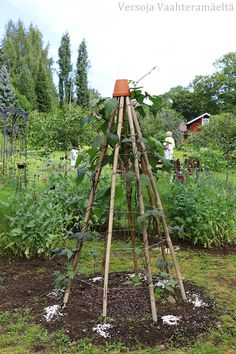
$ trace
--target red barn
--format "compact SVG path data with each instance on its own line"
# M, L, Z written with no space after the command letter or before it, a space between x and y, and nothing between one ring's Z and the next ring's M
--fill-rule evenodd
M198 131L200 127L205 125L209 124L209 122L210 114L206 113L203 114L187 122L186 121L186 125L187 131L194 132Z

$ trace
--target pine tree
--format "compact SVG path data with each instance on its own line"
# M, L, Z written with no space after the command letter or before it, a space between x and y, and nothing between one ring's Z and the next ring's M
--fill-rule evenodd
M40 66L38 73L38 76L35 89L36 93L36 96L37 108L39 112L49 112L51 107L50 96L48 84L46 71L44 67L42 62L41 61Z
M62 106L64 102L70 103L69 102L71 101L72 97L71 98L72 92L72 81L70 75L71 77L72 68L71 61L70 40L69 33L65 33L62 37L61 42L61 44L58 51L59 59L58 63L59 65L59 97L60 105Z
M22 107L24 108L37 109L40 98L37 97L36 85L38 85L39 76L43 74L41 72L43 65L45 78L47 85L48 102L50 102L50 109L51 111L56 104L57 100L56 90L52 76L52 59L48 57L48 46L44 47L42 35L38 29L32 25L27 29L25 27L22 21L19 20L15 25L11 20L6 27L5 35L2 41L2 53L3 59L8 68L12 84L21 102L25 102L27 107Z
M76 67L76 81L75 79L76 84L77 104L83 106L84 106L88 105L89 101L89 97L88 80L87 78L89 66L87 47L85 40L84 38L80 45L78 51L78 55Z
M0 67L4 64L3 51L1 45L0 46Z
M31 110L35 108L36 108L36 99L35 82L31 74L31 72L28 66L25 62L22 62L21 69L21 70L18 75L16 75L13 83L16 86L19 93L24 95L28 103L28 105Z
M10 80L7 68L4 64L0 69L0 107L3 108L10 107L14 107L16 104L16 100L14 92L10 84Z

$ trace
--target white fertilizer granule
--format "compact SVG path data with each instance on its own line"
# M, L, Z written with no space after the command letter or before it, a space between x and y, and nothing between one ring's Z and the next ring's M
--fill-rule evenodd
M165 315L166 316L162 316L161 319L163 320L163 324L172 325L177 325L179 320L180 320L181 316Z
M89 280L93 282L101 281L104 279L102 277L98 276L99 277L90 278Z
M47 298L48 297L56 299L58 298L64 293L65 289L63 288L61 289L54 289L50 292L47 294Z
M44 317L46 320L47 321L51 321L53 318L54 317L62 316L63 315L60 311L60 305L52 305L54 306L50 306L45 308L44 309L46 313L44 316Z
M190 302L193 303L194 307L198 307L207 306L207 305L204 301L200 299L198 295L194 294L193 297L194 295L194 299L190 299Z
M109 337L110 336L108 332L107 334L107 330L110 328L112 328L112 325L110 324L99 324L93 327L93 331L97 332L97 333L105 338Z
M168 284L168 279L163 279L161 280L160 280L156 283L153 285L156 287L160 287L164 289Z

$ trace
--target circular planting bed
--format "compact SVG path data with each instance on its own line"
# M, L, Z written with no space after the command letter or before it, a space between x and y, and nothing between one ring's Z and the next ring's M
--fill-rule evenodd
M207 295L203 289L185 281L185 287L188 298L187 304L182 302L178 286L175 286L175 294L167 289L167 282L154 276L154 284L157 289L157 323L152 322L151 317L149 295L147 284L144 276L140 276L141 281L137 281L133 274L127 273L111 273L109 277L108 310L108 318L105 324L101 316L103 291L102 287L103 281L99 274L92 277L80 277L76 279L68 306L64 310L61 306L63 299L63 291L56 290L53 284L55 277L55 271L63 267L63 261L60 263L42 260L24 261L14 261L0 260L0 270L2 279L2 285L0 289L0 295L3 300L0 311L22 311L29 308L35 321L51 331L63 329L72 340L77 340L88 337L94 344L117 343L122 343L128 347L133 348L138 345L151 346L183 343L186 338L191 339L217 326L217 317L216 304Z

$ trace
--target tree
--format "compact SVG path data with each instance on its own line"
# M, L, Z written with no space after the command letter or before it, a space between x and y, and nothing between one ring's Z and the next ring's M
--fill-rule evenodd
M150 115L150 114L145 117L141 122L143 128L147 136L154 136L160 140L164 139L167 131L171 131L177 143L178 144L183 138L182 134L179 130L179 126L182 121L183 123L184 117L173 109L166 107L162 107L160 111L159 110L155 116Z
M13 107L16 105L16 101L15 94L10 84L10 80L7 68L4 64L0 69L0 107L3 108L9 107Z
M57 100L55 85L54 85L52 77L52 59L48 57L48 46L44 47L42 35L38 29L31 24L27 30L22 21L19 20L16 24L11 21L8 22L3 40L2 41L2 57L8 68L12 84L16 91L17 96L24 105L31 109L37 109L37 102L39 98L37 97L36 86L41 69L42 64L43 66L48 89L46 93L50 96L47 100L50 101L50 110L52 110Z
M214 63L215 71L212 75L208 75L204 76L200 75L196 76L192 82L185 88L181 86L174 87L168 92L163 95L163 97L171 106L175 110L180 113L188 120L190 120L205 112L207 112L213 115L223 112L229 112L236 113L236 52L230 52L223 56Z
M1 45L0 46L0 67L4 64L3 51Z
M194 145L194 147L209 147L221 150L226 156L231 152L236 150L236 118L234 114L230 113L222 113L211 117L209 125L205 126L196 134L193 133L188 139L190 143Z
M64 102L65 102L69 103L72 99L72 81L71 76L72 68L71 61L70 40L69 33L65 33L62 37L61 42L61 44L58 51L59 59L58 63L59 65L59 98L60 104L62 107Z
M170 107L183 116L186 120L190 120L201 114L201 110L197 101L197 98L194 92L188 89L181 86L177 86L177 87L172 88L166 93L162 96L165 100L169 101L171 105L172 106Z
M37 108L39 112L50 112L51 103L50 100L50 96L47 78L46 71L42 63L41 62L40 67L38 72L38 76L35 89L37 98L36 99L37 104Z
M217 71L214 77L214 81L217 82L217 87L218 91L217 91L219 102L220 100L221 111L236 112L236 52L229 52L215 62L214 65Z
M76 85L77 103L79 105L83 106L87 106L89 101L88 79L87 78L89 66L87 47L85 40L84 38L80 45L78 51L78 55L76 67L76 77L75 81Z
M15 87L17 87L17 91L16 96L19 97L19 101L22 101L21 107L27 110L31 110L35 108L36 108L36 104L37 96L35 90L35 82L31 74L31 72L27 64L23 61L21 65L21 71L15 76L14 81ZM26 97L22 100L22 96Z

